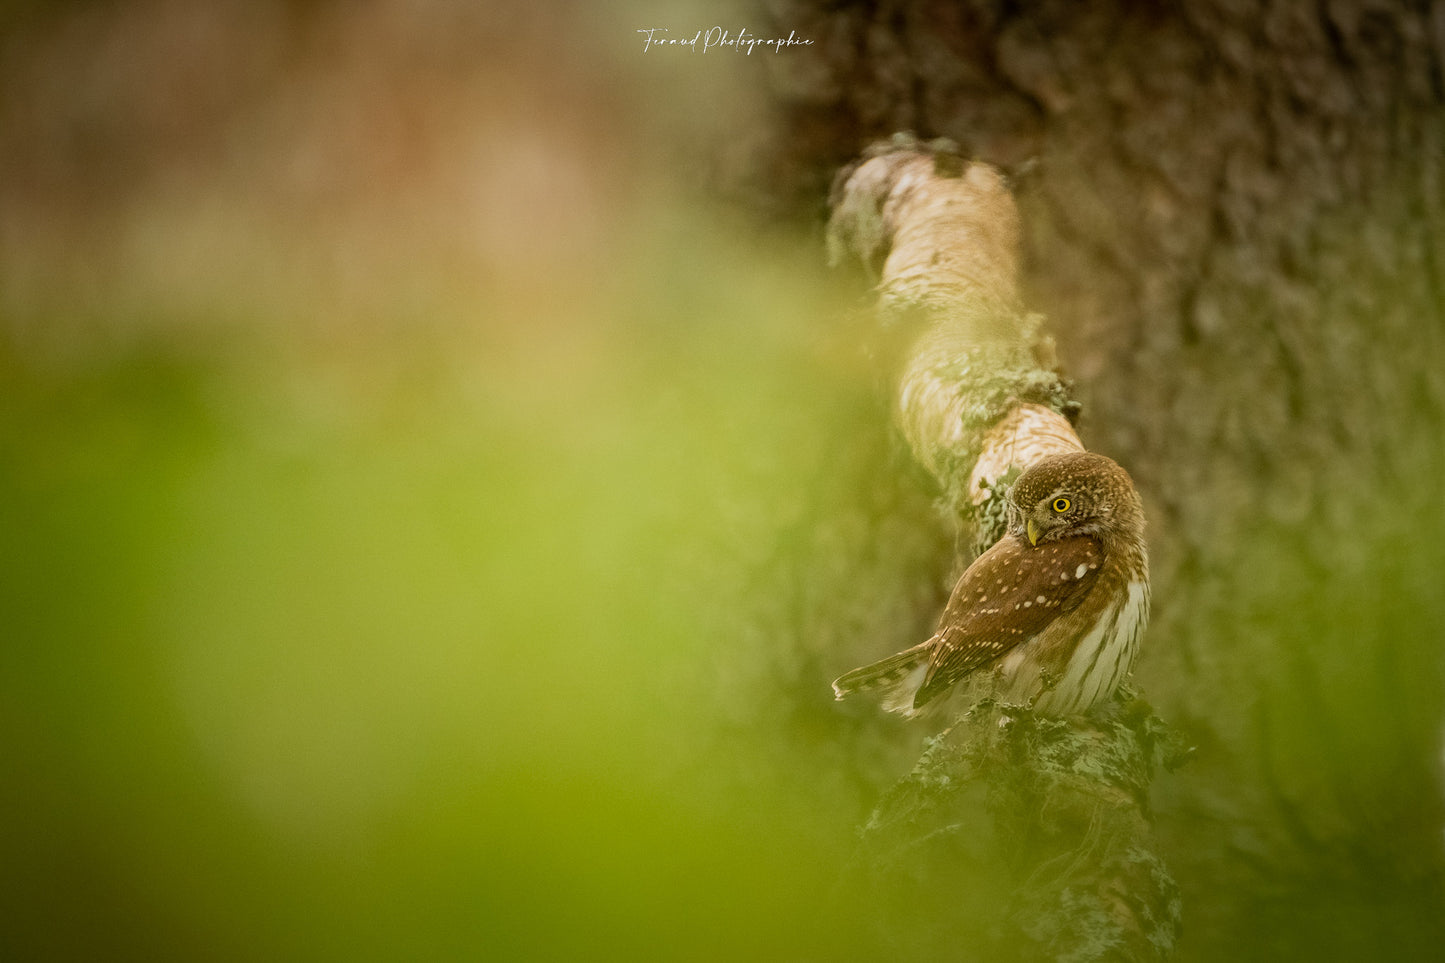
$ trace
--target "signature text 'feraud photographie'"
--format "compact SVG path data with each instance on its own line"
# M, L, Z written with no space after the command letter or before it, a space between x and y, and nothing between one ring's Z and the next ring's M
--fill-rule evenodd
M680 34L674 37L667 28L646 28L635 31L643 36L645 53L654 48L685 48L692 52L705 52L712 50L739 52L751 55L755 49L770 49L779 53L790 47L813 45L813 40L798 37L794 31L790 31L788 37L766 39L755 36L745 29L735 32L716 26L706 30L698 30L692 35Z

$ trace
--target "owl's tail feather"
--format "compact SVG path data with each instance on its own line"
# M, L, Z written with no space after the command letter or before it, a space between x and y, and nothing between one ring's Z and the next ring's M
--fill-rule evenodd
M840 700L860 692L877 692L880 703L885 710L912 715L914 711L914 698L926 674L930 658L929 642L925 642L904 651L846 673L832 683L836 699Z

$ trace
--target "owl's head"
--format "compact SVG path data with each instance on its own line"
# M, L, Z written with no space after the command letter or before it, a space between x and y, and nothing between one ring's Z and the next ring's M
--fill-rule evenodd
M1020 475L1009 493L1009 532L1026 539L1033 546L1069 537L1091 535L1104 539L1120 537L1143 538L1143 514L1140 499L1127 472L1110 458L1089 452L1077 452L1043 458Z

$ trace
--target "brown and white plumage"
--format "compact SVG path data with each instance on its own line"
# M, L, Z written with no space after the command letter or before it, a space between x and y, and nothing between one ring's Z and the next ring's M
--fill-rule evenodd
M1107 699L1131 671L1149 612L1149 588L1142 505L1128 474L1108 457L1080 451L1044 458L1022 473L1009 494L1009 531L967 569L955 588L932 638L906 651L845 674L832 684L838 699L863 691L877 692L884 708L913 716L963 683L988 680L992 685L981 693L1056 716L1082 712Z

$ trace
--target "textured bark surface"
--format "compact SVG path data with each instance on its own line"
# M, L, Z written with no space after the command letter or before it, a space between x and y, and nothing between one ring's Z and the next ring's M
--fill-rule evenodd
M1087 720L1044 719L1011 707L979 706L929 743L914 770L886 793L864 827L855 876L874 909L869 915L870 939L889 954L927 958L943 952L960 960L1151 961L1169 959L1178 939L1181 907L1177 885L1155 847L1148 802L1150 784L1159 763L1172 761L1171 738L1146 704L1127 692Z
M1185 897L1184 959L1367 958L1388 945L1399 958L1420 958L1440 946L1445 881L1439 748L1444 704L1439 639L1442 526L1435 519L1445 435L1445 206L1445 10L1404 3L1200 0L1164 7L1116 2L1015 5L909 0L854 6L783 0L765 5L776 24L818 39L814 47L778 62L771 86L785 148L766 158L775 205L812 208L825 178L867 139L906 129L947 138L1017 174L1025 302L1047 315L1087 413L1079 428L1085 444L1129 465L1150 511L1156 609L1138 674L1156 707L1200 748L1195 762L1161 786L1159 824Z
M829 247L835 261L854 254L865 264L882 260L878 310L886 326L902 327L908 341L898 385L897 418L915 457L949 491L954 509L962 512L985 501L990 487L1011 468L1024 469L1045 455L1082 450L1067 416L1078 409L1053 367L1052 340L1040 330L1040 317L1025 315L1018 299L1018 214L1012 195L999 172L988 164L968 163L945 151L936 153L903 137L894 144L880 144L841 179L830 224Z

